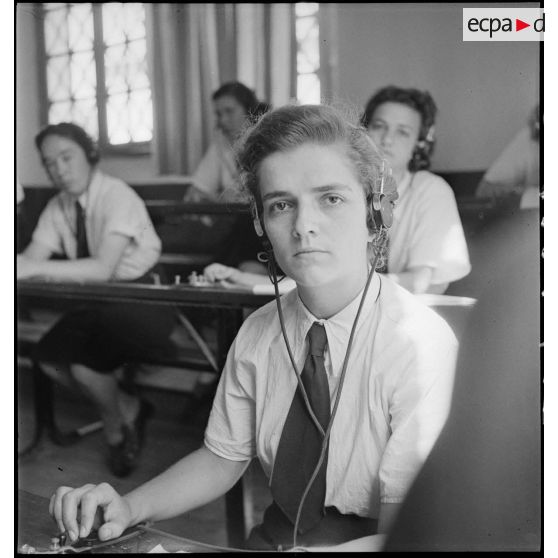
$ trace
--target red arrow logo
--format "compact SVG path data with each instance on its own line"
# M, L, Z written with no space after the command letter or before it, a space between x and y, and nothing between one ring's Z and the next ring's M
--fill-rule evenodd
M531 25L521 20L516 18L516 31L519 31L531 26Z

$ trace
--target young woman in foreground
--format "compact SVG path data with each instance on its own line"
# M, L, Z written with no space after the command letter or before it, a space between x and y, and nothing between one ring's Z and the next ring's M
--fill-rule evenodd
M447 323L391 280L371 272L368 249L380 223L372 205L382 179L389 190L389 180L381 176L382 161L364 129L347 121L335 110L325 106L288 106L267 113L248 133L240 154L243 181L253 197L256 230L269 242L273 256L283 271L296 282L297 288L280 298L281 313L273 301L248 316L230 350L213 405L203 445L157 477L122 497L108 484L58 488L50 503L50 511L60 527L73 538L89 534L98 505L103 509L103 522L98 533L102 540L117 536L127 527L146 520L157 521L176 516L222 496L242 476L252 458L258 458L269 480L274 502L265 512L262 524L254 527L246 544L250 548L270 549L337 544L387 531L391 521L444 424L450 407L457 342Z

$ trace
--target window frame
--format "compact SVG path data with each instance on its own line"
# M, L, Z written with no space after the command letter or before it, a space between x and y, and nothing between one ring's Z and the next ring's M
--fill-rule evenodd
M98 115L98 138L95 138L99 150L102 155L117 156L143 156L152 154L153 140L140 142L131 142L126 144L116 145L110 144L108 140L106 105L108 96L106 92L105 79L104 52L104 45L102 39L102 11L103 3L91 3L92 9L94 33L93 46L96 74L96 100ZM41 2L36 4L38 16L36 20L37 36L37 56L39 73L38 88L40 97L39 102L39 111L41 127L48 125L48 116L50 101L48 97L47 72L47 62L48 58L45 46L45 33L44 29L45 9ZM153 88L150 82L151 99L153 104ZM153 105L153 115L156 109Z
M299 103L300 101L298 94L298 78L302 75L315 75L318 81L320 91L318 103L321 103L324 96L323 70L322 57L322 34L321 25L323 4L318 2L317 3L317 11L313 14L308 14L301 16L297 15L295 5L293 5L293 39L295 48L294 49L294 81L295 97ZM298 61L299 43L296 34L296 29L298 21L304 19L308 19L312 18L314 19L318 29L318 54L319 58L317 70L312 72L299 72L298 67Z

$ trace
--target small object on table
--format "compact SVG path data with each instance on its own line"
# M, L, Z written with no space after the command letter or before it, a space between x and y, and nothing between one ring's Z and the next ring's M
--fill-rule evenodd
M190 286L201 287L206 287L211 285L212 284L203 274L199 274L199 275L195 272L191 272L188 277Z
M179 275L175 275L175 285L179 285L181 281L181 276Z

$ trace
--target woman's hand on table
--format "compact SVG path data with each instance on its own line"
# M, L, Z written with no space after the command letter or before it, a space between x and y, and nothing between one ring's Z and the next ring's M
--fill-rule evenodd
M212 263L204 269L204 275L209 281L214 282L227 281L233 283L240 283L242 272L235 268L218 263Z
M61 532L66 532L72 541L88 536L94 526L97 510L100 509L101 522L98 528L98 534L99 540L103 541L118 537L132 522L132 511L127 501L116 492L112 486L106 483L102 483L98 485L87 484L79 488L74 488L63 486L59 487L50 499L49 508L49 513L55 520Z
M16 275L17 279L22 279L26 278L31 277L37 274L36 266L37 266L34 260L23 255L18 255L16 265Z

